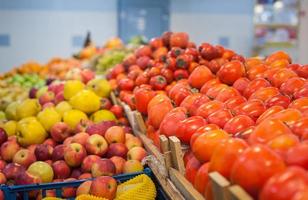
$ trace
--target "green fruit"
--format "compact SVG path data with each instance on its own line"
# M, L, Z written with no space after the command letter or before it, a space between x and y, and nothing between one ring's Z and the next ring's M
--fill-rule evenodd
M100 98L93 92L89 90L82 90L72 97L70 98L69 102L71 106L75 109L82 111L86 113L92 113L100 109Z
M17 124L17 122L13 120L9 120L11 121L6 122L3 127L5 130L8 136L12 136L16 134Z
M50 131L50 130L54 124L61 121L61 116L56 110L54 107L47 107L42 111L38 113L37 117L40 123L42 124L46 131Z
M90 118L90 119L95 122L93 123L98 123L104 121L116 121L116 117L115 116L111 111L107 110L101 110L99 111L98 111L92 114Z
M6 120L6 116L5 112L1 111L0 112L0 121L5 120Z
M25 147L34 144L42 144L48 135L41 123L34 117L28 117L21 120L17 123L17 131L16 136L17 134L17 139L18 143Z
M72 97L79 92L84 89L85 86L81 81L77 80L70 80L66 82L64 86L64 92L63 94L65 99L68 100Z
M87 85L87 89L94 91L98 96L103 97L109 97L111 90L112 89L108 81L104 79L94 79L90 81L89 82Z
M52 167L47 163L42 161L39 161L32 163L26 171L35 176L36 176L40 177L43 183L47 183L52 182L54 175L54 173Z

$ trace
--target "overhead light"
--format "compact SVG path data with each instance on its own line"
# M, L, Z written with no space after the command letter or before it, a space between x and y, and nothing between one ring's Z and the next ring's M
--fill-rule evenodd
M257 4L254 9L256 14L259 14L263 12L264 10L264 9L263 5L259 4Z
M274 6L275 9L282 9L284 7L284 3L281 1L276 1L273 6Z

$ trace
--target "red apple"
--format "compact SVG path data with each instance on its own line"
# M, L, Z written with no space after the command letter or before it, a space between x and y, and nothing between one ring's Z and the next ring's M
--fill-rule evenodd
M49 138L47 139L42 143L48 145L54 148L57 144L52 138Z
M101 176L92 181L92 183L90 189L90 194L100 197L105 198L110 200L115 198L116 193L117 189L117 182L114 178L107 176Z
M80 175L81 177L82 172L80 168L77 168L73 169L70 177L73 178L78 179L79 177Z
M126 139L125 144L128 149L130 149L134 147L142 147L142 142L138 137L134 137L134 136L128 139Z
M5 142L6 142L8 138L6 132L3 128L0 127L0 146Z
M5 196L4 198L4 194L2 190L0 190L0 200L4 200Z
M85 173L81 174L78 178L80 180L84 179L88 179L92 178L92 177L91 173Z
M66 162L62 160L59 160L57 161L53 163L52 162L52 166L54 173L56 179L64 179L69 177L71 173L70 167L66 164Z
M147 153L145 149L141 147L134 147L130 149L127 154L127 159L130 160L137 160L142 161L143 158L147 156Z
M62 193L62 197L67 198L72 198L76 196L76 188L72 187L65 187L67 188L63 188ZM69 179L65 179L64 182L72 182L77 180L74 178L67 178Z
M89 126L94 124L93 121L85 119L82 119L76 126L76 127L74 131L75 133L86 132L86 130Z
M72 143L73 137L71 136L67 138L63 141L64 146L65 145L68 145Z
M109 128L108 129L105 134L105 138L109 144L114 143L123 143L124 145L125 141L125 132L123 128L119 126L113 126Z
M5 175L1 172L0 173L0 185L3 184L5 184L7 180Z
M123 168L126 161L124 158L118 156L114 156L110 158L110 159L114 164L116 168L116 174L122 174L123 172Z
M143 171L143 166L140 161L136 160L127 160L124 165L123 169L123 173L132 173L136 172Z
M72 134L72 130L71 129L66 123L62 122L57 122L57 123L53 125L50 131L50 134L54 141L55 140L57 142L62 142Z
M94 163L101 159L99 156L95 155L89 155L83 159L81 166L82 171L85 172L91 172L91 168L93 164Z
M91 168L91 172L93 177L104 176L111 176L115 174L116 170L116 168L114 164L111 160L107 159L101 159L94 163Z
M58 93L57 93L54 100L55 104L57 104L63 101L64 101L64 92L62 91Z
M42 106L47 103L52 102L53 102L54 98L55 98L55 94L53 92L47 91L47 92L40 96L39 98L39 102Z
M53 107L56 105L52 102L47 102L49 103L44 103L46 104L42 105L42 110L45 110L43 109Z
M126 158L126 157L128 150L126 146L124 144L120 143L114 143L110 145L107 152L107 158L110 158L114 156L119 156L125 158Z
M112 105L111 101L107 98L106 97L102 97L101 100L101 107L99 108L109 110L112 106Z
M0 171L2 171L6 165L7 163L3 160L0 159Z
M18 143L14 140L11 140L6 142L1 145L0 154L1 152L1 158L6 161L11 161L16 153L20 150L20 147Z
M45 161L51 159L53 151L53 147L49 145L43 144L39 144L38 146L37 144L35 151L35 155L38 161Z
M31 153L35 154L35 151L37 144L31 144L33 145L29 145L27 148Z
M118 105L113 105L110 109L111 112L118 118L120 118L124 116L124 111L122 106Z
M57 93L63 92L64 88L64 83L54 83L48 86L48 91L50 91L54 93L55 94L59 94Z
M78 143L72 143L68 145L67 146L64 151L64 159L69 166L72 167L76 167L80 166L83 160L87 155L85 148L80 144Z
M103 136L96 134L89 136L86 142L85 147L88 153L90 154L99 155L97 156L102 156L106 153L108 148L108 144L106 140L105 140Z
M132 135L134 134L128 133L126 132L125 135L125 141L126 141L136 136Z
M6 165L2 172L3 172L7 179L11 179L14 180L18 174L25 171L25 168L23 166L16 163L10 163Z
M95 78L95 72L92 71L88 69L83 69L80 73L82 82L86 84L86 83Z
M85 146L87 141L89 137L89 134L85 132L80 132L73 136L72 143L78 143L82 145L83 146Z
M77 188L76 195L77 196L84 194L89 194L91 185L92 183L92 181L86 181L84 182Z
M97 123L89 126L86 130L87 133L91 135L96 134L98 134L104 136L107 129L109 129L111 127L116 125L116 122L114 121L103 121L98 123Z
M25 167L26 168L34 162L36 161L36 157L30 150L26 149L22 149L20 150L15 154L13 158L13 162L21 165Z
M42 183L42 181L40 177L33 175L26 171L20 173L16 176L15 180L15 184L18 185L25 185L29 184Z
M62 160L64 159L64 153L65 145L57 145L54 149L52 155L52 159L53 161Z

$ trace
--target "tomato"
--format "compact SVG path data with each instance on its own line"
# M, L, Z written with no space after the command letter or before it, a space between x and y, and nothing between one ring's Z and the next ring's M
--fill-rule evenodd
M299 67L298 67L296 71L296 72L298 75L299 76L306 79L308 78L308 65L304 65Z
M203 126L207 124L206 120L203 118L199 116L194 116L186 119L185 119L179 123L179 126L176 133L175 133L178 138L183 142L187 144L191 143L190 142L191 136L194 134L196 130Z
M142 56L140 57L136 60L136 64L142 69L143 69L143 70L147 68L148 64L151 59L150 57L146 56Z
M296 99L304 97L308 97L308 84L305 84L304 86L294 93L294 98Z
M118 64L116 65L112 68L110 73L112 78L116 78L117 75L125 72L125 69L123 65L122 64Z
M178 128L180 124L179 122L187 118L187 109L183 107L175 107L177 108L173 108L170 112L166 114L162 121L160 125L160 133L167 136L167 137L172 136L177 134Z
M289 104L289 108L292 108L297 109L303 113L308 111L308 97L304 97L297 99L292 102Z
M206 94L210 99L215 99L221 90L222 91L224 89L229 87L228 85L224 84L216 84L214 85L210 88L208 90Z
M154 88L152 89L158 90L162 90L166 87L167 83L166 79L165 77L161 75L156 75L158 76L153 76L150 80L150 85Z
M184 99L188 96L192 94L192 92L188 84L184 83L177 83L169 92L169 96L174 102L178 107Z
M308 199L308 188L306 187L303 189L299 190L296 194L292 199L293 200L304 200Z
M290 64L288 60L284 59L278 59L280 60L276 60L271 63L269 67L273 69L277 69L275 68L281 69L285 68Z
M207 124L203 126L199 128L198 128L192 136L190 140L190 146L192 146L196 138L200 135L204 133L212 130L217 130L221 128L215 124Z
M193 56L193 59L195 62L198 61L199 57L198 59L199 55L199 53L197 49L195 48L193 48L189 47L191 48L186 48L185 53L185 54L189 54L189 55Z
M204 133L198 136L193 143L192 147L191 147L195 157L201 162L203 163L208 161L210 160L213 153L218 144L223 140L229 138L229 134L222 130L213 130Z
M236 107L247 101L245 98L246 97L240 96L235 96L233 97L232 97L228 100L224 102L225 106L225 108L231 109L232 110Z
M275 174L283 171L286 167L282 159L273 151L267 147L263 145L255 145L247 148L235 161L231 170L231 183L239 185L246 191L255 198L257 198L259 193L266 182L269 178Z
M301 168L297 167L290 167L285 170L276 174L269 179L268 180L262 189L260 195L260 200L288 200L293 199L293 198L299 191L304 189L308 187L308 176L306 171Z
M299 142L299 140L297 136L293 134L282 134L270 140L267 144L271 149L275 150L275 152L276 152L283 157L285 157L285 155L288 149L298 144Z
M214 75L212 73L206 66L202 65L196 67L192 73L190 75L188 79L189 84L193 87L196 88L200 89L206 82L212 79L213 79Z
M245 61L245 59L242 55L236 54L232 56L231 61L240 61L242 63L246 62Z
M269 79L273 86L278 87L278 88L285 82L289 79L295 77L297 77L297 74L291 70L289 69L281 69L279 70L275 73L274 73L272 78Z
M172 33L170 37L169 44L170 42L170 47L175 47L186 48L188 45L189 41L189 37L187 33L181 32L174 32L176 33Z
M253 79L259 78L263 75L261 74L264 73L267 69L267 65L263 64L259 64L259 65L254 66L250 68L247 72L247 77L251 80L255 80Z
M288 126L281 121L277 119L268 119L263 121L258 125L256 127L252 133L249 138L249 143L253 144L258 143L266 143L273 139L274 138L280 135L287 134L292 134L292 133Z
M181 69L188 69L188 68L193 60L193 57L191 55L187 54L182 54L176 57L176 68Z
M180 106L183 107L187 108L188 111L191 116L195 116L197 112L197 109L203 104L210 101L208 97L206 95L199 93L195 93L188 96L181 102Z
M187 79L189 76L188 72L186 70L182 69L178 69L176 70L175 70L173 75L175 80Z
M148 105L148 110L147 108L148 114L148 118L149 122L154 128L158 129L160 126L160 124L164 118L167 113L171 110L172 110L173 106L170 99L165 95L163 94L159 94L154 97L151 100Z
M131 79L135 81L137 77L141 74L142 74L142 70L133 70L128 73L127 78Z
M204 163L198 170L195 177L194 186L197 191L202 194L204 194L206 190L206 188L209 182L208 170L209 168L209 163Z
M228 62L229 61L223 58L217 58L212 60L205 66L209 66L208 67L212 72L213 73L215 74L220 70L221 66Z
M189 150L185 152L183 158L185 168L189 160L193 157L194 157L194 156L191 150Z
M214 79L212 79L208 81L204 84L200 90L200 93L204 94L208 93L206 92L215 85L220 83L220 80L216 78Z
M269 87L270 85L270 83L266 80L263 78L259 78L252 80L247 86L245 90L244 88L243 96L247 98L248 98L256 91L261 88Z
M229 179L231 174L231 170L233 165L235 161L239 156L248 146L248 145L244 140L237 138L230 138L223 141L219 144L217 146L210 160L209 168L209 172L217 171L218 172L223 176Z
M300 119L301 119L302 115L301 112L296 109L289 108L273 114L268 117L268 119L276 119L280 120L288 125L292 125L293 124Z
M221 82L226 83L224 84L232 85L236 80L245 75L245 68L243 64L239 61L231 61L223 65L217 73L217 75Z
M126 94L123 99L124 102L133 110L135 110L136 109L135 98L133 94Z
M147 74L150 78L155 76L160 75L160 68L156 67L152 67L148 69L148 73Z
M233 97L240 96L240 94L235 88L231 87L227 87L223 89L222 89L218 94L215 99L216 100L223 102L225 102L231 98Z
M234 135L239 132L243 131L249 127L254 125L255 123L249 116L243 115L237 115L227 121L224 126L223 129L230 134L232 134Z
M303 136L308 134L308 117L304 117L300 119L291 125L291 128L292 132L301 138L303 138Z
M167 83L171 83L173 80L173 72L171 70L167 68L163 68L161 71L161 75L166 78Z
M185 170L185 176L187 180L193 184L194 184L195 178L197 173L199 169L202 165L202 163L201 163L194 157L193 157L187 162Z
M260 115L256 122L256 124L258 124L263 121L263 120L268 118L270 116L283 110L285 109L281 106L273 106L269 108L261 115Z
M235 52L234 51L229 49L225 49L223 54L222 57L228 60L232 60L231 59L235 54Z
M248 141L250 136L253 132L255 128L255 126L251 126L242 131L237 133L234 135L236 138L240 138L246 140L244 141Z
M141 46L137 49L135 51L135 55L138 56L136 57L147 56L151 57L152 53L152 51L150 47L151 46L146 45L143 45Z
M273 96L273 97L266 100L265 102L265 106L268 108L274 106L282 106L283 108L287 108L291 102L291 101L290 97L283 95L279 94L275 96Z
M260 58L256 57L252 57L250 58L246 58L245 63L245 67L246 65L247 70L249 70L254 67L263 64L263 60Z
M277 89L279 88L273 87L268 87L264 88L261 88L254 92L249 98L249 100L254 99L258 99L264 102L273 97L280 94L279 90Z
M302 167L307 170L308 170L308 159L307 155L308 151L308 144L307 142L303 143L305 142L298 144L295 146L290 148L287 153L286 156L286 163L289 165L293 165Z
M134 87L134 81L130 79L126 78L122 78L124 79L120 80L118 84L119 84L119 89L121 90L125 90L132 91Z
M166 62L165 60L165 64L166 68L172 70L170 71L174 71L176 68L176 59L173 57L167 57Z
M224 104L221 102L214 100L212 101L210 101L201 105L197 110L197 111L196 115L201 116L206 119L209 115L223 108Z
M230 110L224 108L222 109L221 109L209 115L207 119L209 123L215 124L217 125L221 128L225 127L224 126L233 116Z
M285 59L289 61L291 63L292 61L290 57L286 52L282 51L279 51L275 52L268 56L265 61L266 61L266 63L270 64L275 61L278 60Z
M303 87L305 83L305 79L298 77L294 77L292 78L291 78L287 80L280 86L280 90L283 94L291 96L292 95L302 87Z
M155 95L155 92L153 90L146 88L137 88L134 92L135 97L136 109L143 114L147 114L147 109L148 105L151 100Z
M116 77L117 82L119 83L119 81L127 77L124 73L120 73L122 74L118 74Z
M251 117L255 122L258 118L266 109L265 105L263 104L261 100L255 99L246 102L240 105L235 108L234 107L234 111L238 114L249 115L247 116Z
M242 94L243 94L243 92L249 83L250 82L247 78L243 77L242 77L238 79L233 83L233 88L234 88L239 92Z
M135 81L135 85L138 86L142 85L143 84L148 84L149 80L149 77L144 73L140 74L139 74Z
M149 43L150 47L153 49L157 49L164 46L163 39L159 37L155 37L157 38L152 38Z
M202 57L203 58L207 60L211 60L222 56L219 50L219 49L208 43L203 43L199 46L198 50L199 49L200 54Z

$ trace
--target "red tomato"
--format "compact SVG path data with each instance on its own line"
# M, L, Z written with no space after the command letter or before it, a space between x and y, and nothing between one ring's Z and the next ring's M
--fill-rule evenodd
M178 128L180 124L179 122L187 118L187 109L183 107L175 107L177 108L173 108L170 112L166 114L160 125L160 133L167 136L167 137L172 136L177 134Z
M208 170L209 168L209 163L204 163L198 170L195 177L194 186L197 191L202 194L204 194L206 190L207 185L209 182Z
M238 114L249 115L247 116L251 117L255 122L258 118L266 109L265 105L263 104L261 100L255 99L253 100L251 100L244 103L235 108L234 107L234 111Z
M206 94L209 89L213 86L220 83L220 80L216 78L214 79L212 79L208 81L204 84L200 90L200 93L205 94Z
M292 102L291 103L290 105L289 103L289 108L293 108L297 109L303 113L308 111L308 97L304 97L297 99Z
M233 97L232 97L228 100L224 102L225 106L225 108L233 110L236 107L246 102L247 100L246 101L245 97L241 96L235 96Z
M288 126L281 121L277 119L268 119L263 121L258 125L257 125L253 132L250 136L249 139L249 143L253 144L258 143L266 143L273 139L274 138L280 135L287 134L292 134L292 133Z
M217 73L218 78L224 83L229 84L227 85L232 85L236 80L245 75L245 68L243 64L239 61L231 61L223 65Z
M271 98L280 94L279 90L277 89L279 88L273 87L268 87L264 88L261 88L254 92L249 98L249 100L256 99L258 99L264 102Z
M206 66L210 67L209 68L212 72L213 73L215 74L220 70L221 66L228 62L229 61L223 58L218 58L211 60Z
M136 109L143 114L147 114L147 109L148 105L151 100L155 95L155 92L153 90L146 88L139 88L135 90L134 89L135 101L136 105Z
M229 87L230 86L228 86L224 84L216 84L214 85L210 88L208 90L206 94L210 99L215 99L219 93L221 91Z
M308 84L306 84L299 89L299 90L294 93L294 98L296 99L304 97L308 97Z
M218 126L215 124L207 124L203 126L196 130L194 134L192 136L190 140L190 146L192 146L196 138L200 135L207 132L212 130L216 130L220 129L219 126Z
M293 165L302 167L307 170L308 170L308 156L307 158L308 152L308 144L307 142L303 142L303 143L298 144L295 146L290 148L287 153L286 156L286 163L289 165Z
M176 71L175 69L173 76L175 80L187 79L189 76L188 72L186 70L182 69L177 69Z
M297 136L293 134L283 134L274 138L267 143L268 146L284 158L286 153L288 149L298 144L299 142L299 140Z
M210 160L213 153L218 144L223 140L229 138L229 136L225 131L221 130L211 130L213 131L209 131L198 136L193 143L192 150L194 154L194 155L199 161L203 163L208 161Z
M160 75L160 68L156 67L152 67L147 70L149 70L147 74L149 77L153 77L159 75Z
M138 76L135 81L135 85L138 86L142 85L143 84L148 84L149 80L149 77L144 73L143 73L139 75Z
M158 76L154 76L150 79L150 83L153 88L153 89L158 90L162 90L166 87L167 83L166 79L165 77L161 75L156 75Z
M181 32L176 32L171 34L169 42L170 42L170 47L175 47L186 48L188 45L189 41L189 37L187 33Z
M290 167L285 170L276 174L269 179L268 180L261 191L259 199L262 200L288 200L293 199L298 192L308 187L308 176L306 171L301 168L297 167Z
M259 78L252 80L247 86L245 90L244 88L243 96L247 98L248 98L256 91L261 88L269 87L270 85L270 83L266 80L263 78Z
M248 145L244 140L237 138L230 138L223 141L219 144L217 146L210 160L209 171L210 172L216 171L228 179L230 178L231 172L232 167L235 161L239 156L248 146Z
M161 75L165 77L167 81L167 83L171 83L173 80L173 73L170 69L166 68L163 68L161 71Z
M192 116L196 115L197 109L203 104L210 101L208 97L206 95L199 93L195 93L188 96L181 102L180 106L183 107L187 108L188 111L191 116Z
M176 68L176 59L173 57L167 57L166 61L165 62L165 66L172 71L174 71Z
M193 157L194 157L194 156L191 150L189 150L185 152L183 157L184 163L185 168L189 160Z
M249 116L243 115L237 115L227 121L223 128L224 130L230 134L232 134L234 135L239 132L243 131L249 127L254 125L255 123Z
M157 49L164 46L162 38L158 37L154 38L152 38L149 43L149 45L150 45L152 49Z
M230 110L226 109L221 109L209 115L207 119L209 123L215 124L219 126L221 128L225 127L224 126L233 116Z
M253 145L255 146L248 147L238 158L234 163L231 172L231 183L239 185L246 191L255 198L257 198L259 193L266 182L269 178L275 174L283 171L286 167L282 159L273 151L267 147L262 145Z
M200 89L207 81L211 80L214 76L210 70L205 66L203 65L199 65L201 66L196 67L190 75L188 79L189 84L193 87L196 88Z
M172 88L169 92L169 96L174 102L178 107L184 99L188 96L192 94L192 90L191 92L189 85L185 83L177 83L176 85L172 87Z
M186 179L193 184L194 184L195 178L197 173L199 169L202 165L202 163L201 163L194 157L192 157L187 163L186 165L185 174Z
M248 141L250 136L253 132L255 128L255 126L251 126L242 131L237 133L234 135L236 138L240 138L246 140L244 141Z
M207 124L206 120L203 118L199 116L194 116L183 120L179 125L179 126L176 133L175 133L178 138L183 142L189 145L191 137L195 132L197 129Z
M286 68L278 70L276 73L274 73L272 78L270 79L269 79L273 86L278 87L278 88L285 82L289 79L294 78L292 77L297 77L297 74L291 70L289 69L284 69Z
M265 61L266 61L266 63L270 64L275 61L278 60L285 59L289 61L291 63L292 61L290 57L286 52L282 51L279 51L275 52L268 56Z
M250 80L253 80L257 78L260 78L262 73L264 73L267 69L267 65L263 64L259 64L259 65L254 66L250 68L247 72L247 75Z
M208 43L203 43L199 46L199 50L200 54L202 57L203 58L207 60L211 60L222 56L221 53L218 48L215 47Z
M143 68L143 70L147 68L148 64L151 59L150 57L146 56L141 56L143 57L139 57L136 61L136 63L142 70Z
M222 57L228 60L232 60L231 59L235 54L235 52L234 51L229 49L225 49Z
M176 57L176 67L179 69L188 69L188 68L193 60L193 57L191 55L187 54L182 54Z
M296 109L289 108L273 114L268 117L267 119L276 119L280 120L288 125L292 125L293 124L300 119L301 119L302 115L301 112Z
M299 67L298 67L296 71L296 72L298 75L299 76L306 79L308 78L308 65L304 65Z
M209 115L223 108L223 103L215 100L211 101L210 101L201 105L197 110L197 111L196 115L201 116L206 119Z
M269 108L273 106L282 106L283 108L287 108L291 102L291 101L290 97L283 95L279 94L277 95L272 97L265 101L265 105L268 109Z
M215 99L216 100L223 102L225 102L229 100L229 99L233 97L240 96L240 94L235 88L231 87L227 87L227 88L222 89L218 94Z
M130 71L127 75L128 78L135 81L137 77L141 74L142 74L142 70L138 69L140 70L134 70Z
M308 134L308 117L304 117L302 118L291 125L291 128L292 132L301 138L303 138L303 136Z
M199 57L198 59L199 55L199 53L197 49L195 48L190 48L192 47L188 48L185 50L185 53L193 56L193 60L196 61L198 61Z
M123 117L124 113L123 107L118 105L113 105L110 109L111 112L118 118L119 118Z
M132 91L134 87L134 81L130 79L126 78L124 78L120 80L118 84L119 84L119 89L121 90L125 90Z
M283 94L291 96L292 95L297 91L303 86L304 86L305 82L305 79L298 77L294 77L289 79L281 85L280 90Z
M150 47L151 46L146 45L142 45L144 46L141 46L137 49L135 51L135 55L138 57L144 56L148 56L151 57L152 51Z
M281 106L274 106L269 108L261 115L260 115L256 122L256 124L258 124L263 121L263 120L268 118L270 116L283 110L285 109Z
M246 77L242 77L238 79L233 83L233 88L234 88L239 92L240 92L242 95L245 89L249 83L250 82L249 79L245 78Z

